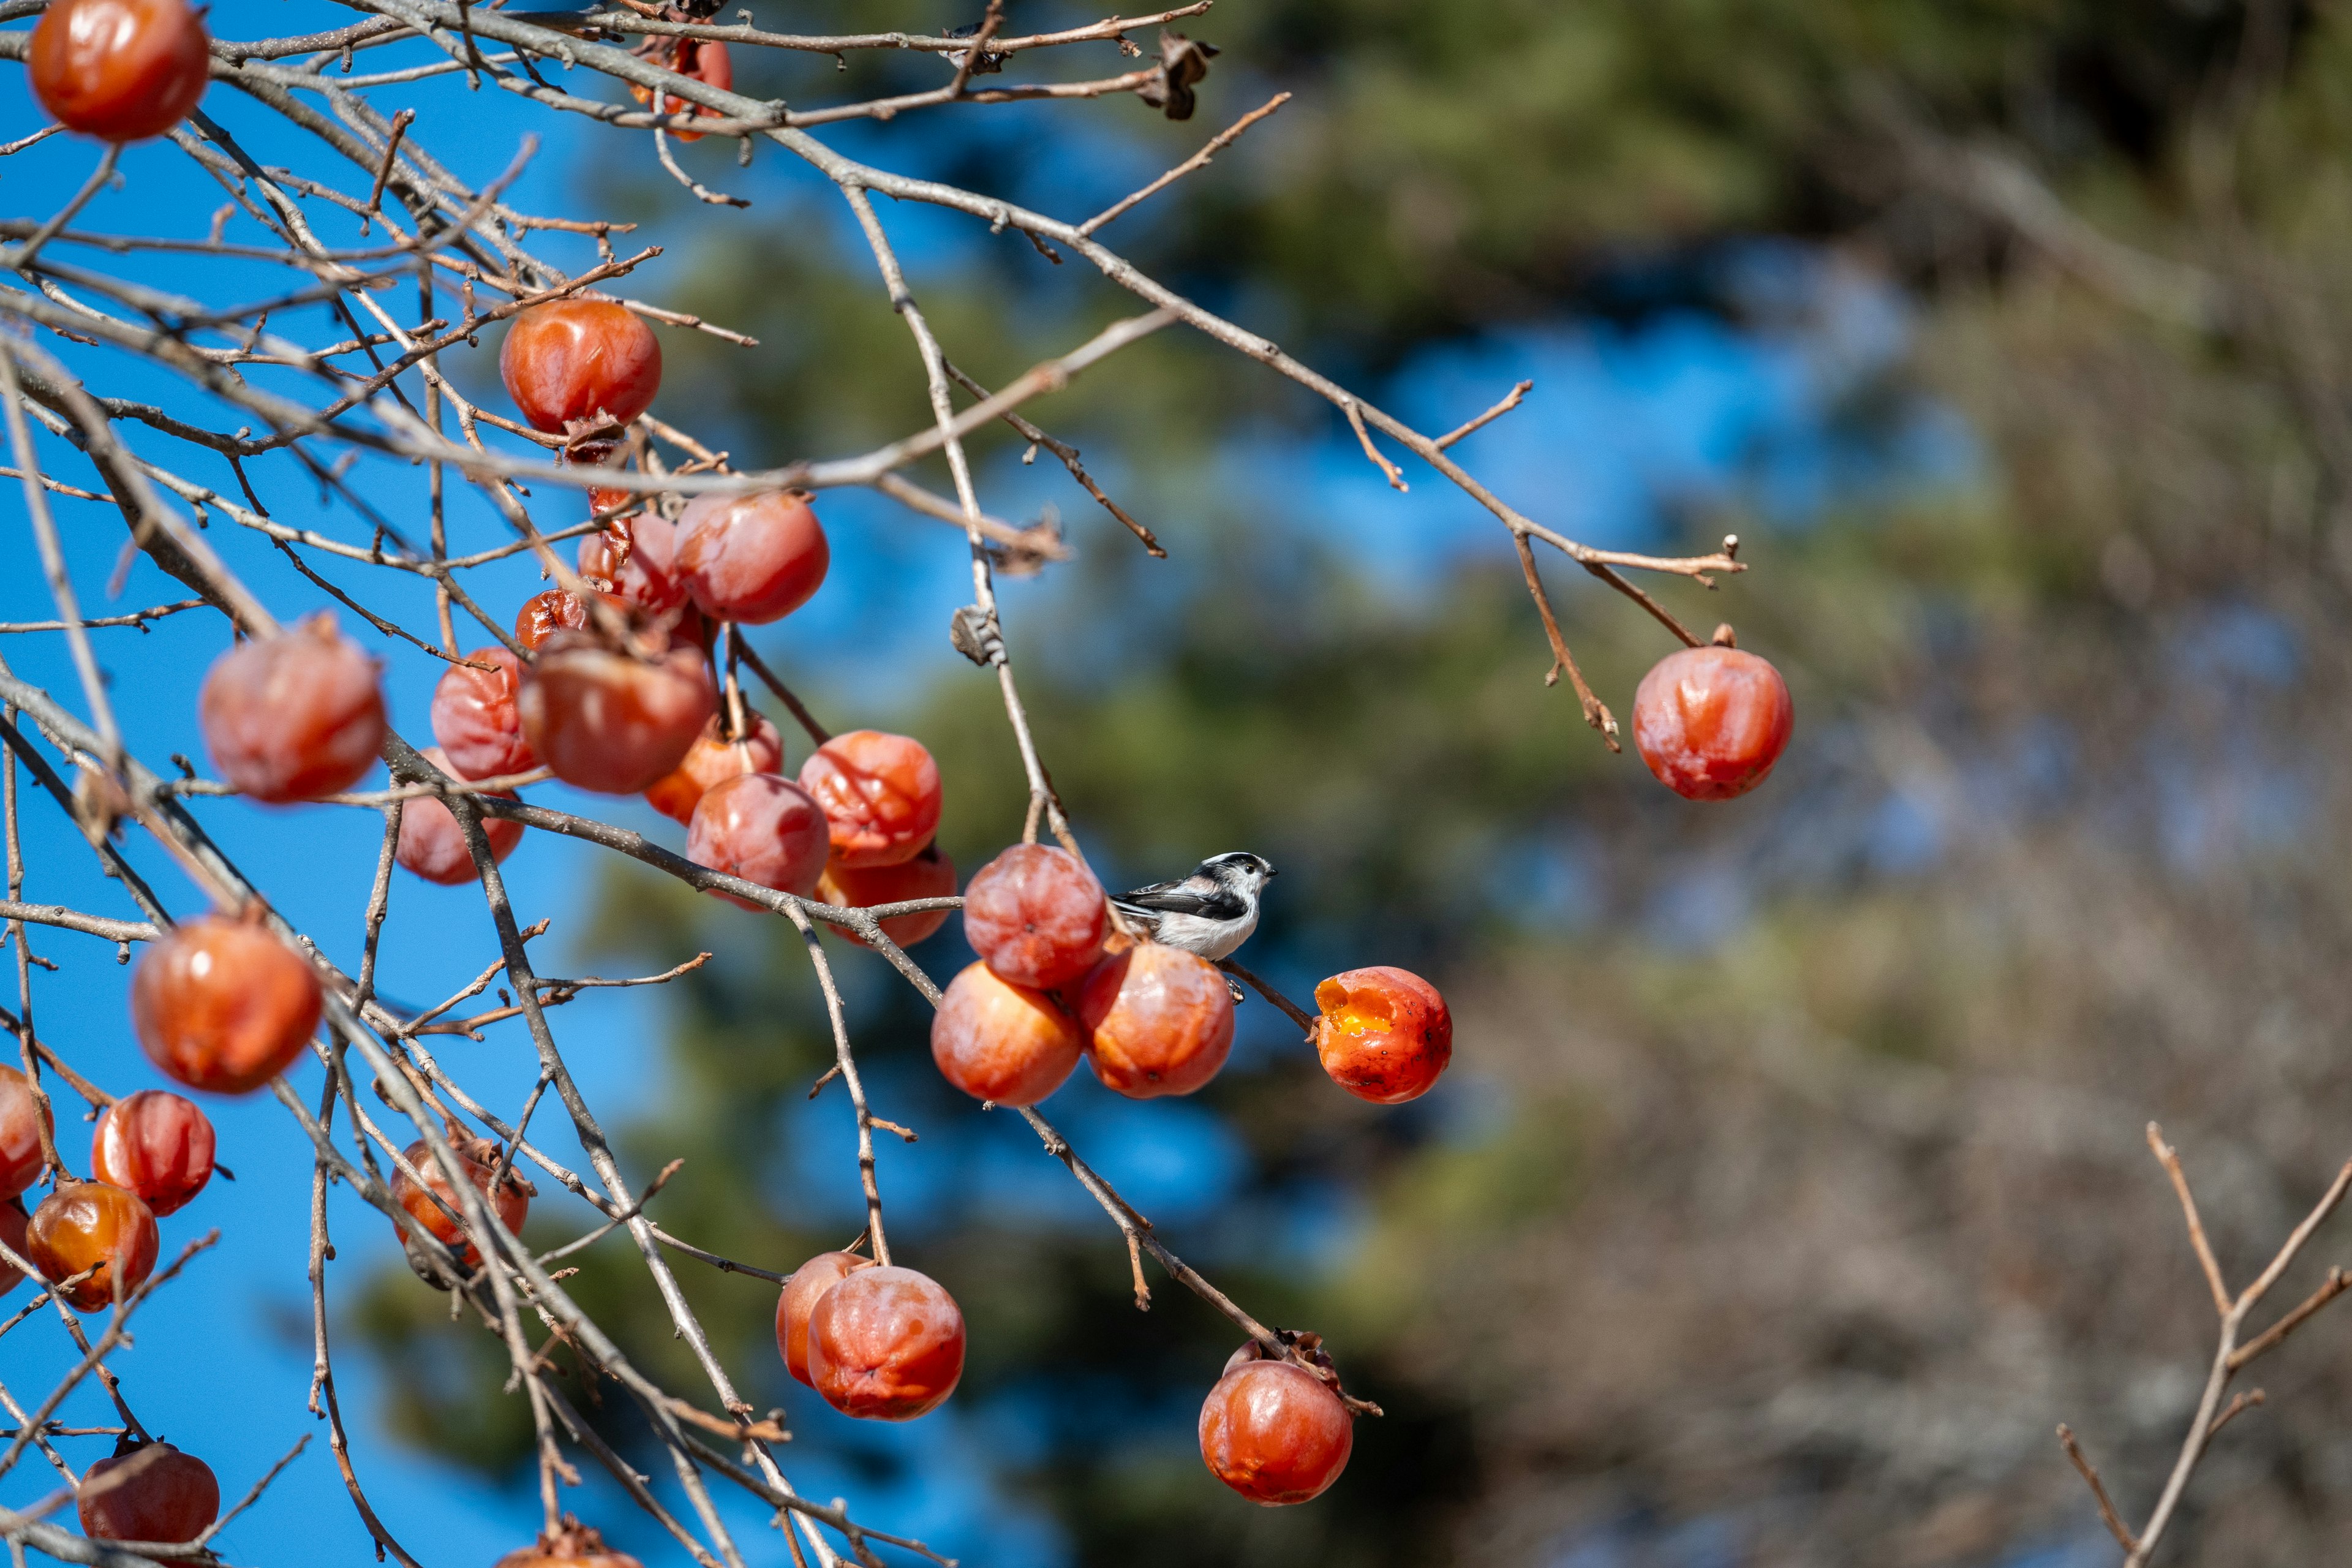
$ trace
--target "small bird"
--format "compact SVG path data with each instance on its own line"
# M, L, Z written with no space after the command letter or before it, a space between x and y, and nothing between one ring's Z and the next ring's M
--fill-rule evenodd
M1116 897L1110 901L1129 923L1161 943L1189 951L1214 963L1234 952L1254 931L1258 920L1261 889L1277 872L1264 858L1250 852L1227 852L1204 859L1190 875L1180 879L1152 884Z

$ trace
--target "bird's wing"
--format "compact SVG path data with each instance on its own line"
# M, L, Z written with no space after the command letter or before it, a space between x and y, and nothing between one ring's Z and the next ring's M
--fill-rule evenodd
M1191 878L1152 885L1120 895L1115 901L1141 910L1187 915L1218 921L1236 919L1247 914L1248 904L1238 893L1206 879Z

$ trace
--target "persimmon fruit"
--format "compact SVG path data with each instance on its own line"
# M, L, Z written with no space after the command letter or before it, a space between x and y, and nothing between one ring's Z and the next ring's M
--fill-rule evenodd
M1012 846L974 874L965 891L964 923L967 939L977 954L1003 979L1036 989L1054 989L1083 978L1099 959L1109 914L1102 887L1081 860L1058 847L1025 844Z
M724 734L719 715L714 713L676 769L646 789L646 800L660 813L681 824L690 823L702 795L713 785L728 778L752 773L779 773L784 762L782 739L774 725L763 717L751 715L750 733L730 742Z
M534 305L518 314L500 348L499 369L506 389L530 426L553 435L589 422L625 425L647 410L658 391L663 369L659 341L643 320L622 305L607 300L568 299Z
M1241 1495L1268 1507L1301 1503L1321 1494L1343 1471L1352 1449L1353 1416L1334 1390L1316 1374L1290 1362L1254 1357L1255 1343L1234 1358L1205 1399L1199 1420L1200 1450L1211 1473Z
M189 1099L163 1090L141 1090L112 1103L100 1114L93 1132L91 1167L95 1179L136 1194L158 1219L180 1210L206 1186L215 1168L215 1133L206 1114Z
M1234 1026L1234 1004L1225 976L1206 960L1183 950L1147 941L1109 955L1088 975L1078 995L1078 1014L1087 1032L1086 1053L1099 1080L1117 1092L1134 1100L1192 1093L1209 1082L1223 1066L1231 1048Z
M218 1517L221 1499L216 1477L204 1461L164 1442L134 1445L93 1463L83 1477L76 1500L85 1535L94 1540L182 1543L195 1541Z
M391 1186L394 1199L417 1224L449 1248L469 1270L481 1261L478 1247L467 1237L461 1217L466 1210L427 1142L419 1139L404 1150L404 1159L422 1177L421 1183L396 1167ZM520 1234L536 1188L510 1168L491 1190L500 1153L499 1145L452 1127L449 1141L469 1184L490 1200L494 1214L509 1231Z
M867 729L831 737L806 759L799 773L800 783L821 805L828 819L833 863L852 869L887 866L910 859L930 843L937 831L943 805L939 770L927 747L908 737Z
M458 885L475 880L478 874L461 826L448 803L431 795L418 795L404 801L394 858L403 868L428 881L442 885ZM502 863L516 847L524 832L523 823L485 815L481 824L494 863ZM421 754L441 771L463 781L466 775L455 767L441 747L426 748ZM511 802L520 798L508 791L495 797Z
M1433 1085L1450 1062L1453 1033L1450 1013L1440 993L1418 975L1394 967L1374 966L1345 972L1320 982L1314 995L1319 1011L1311 1038L1325 1073L1349 1093L1376 1103L1397 1104L1417 1098Z
M818 1254L803 1264L783 1284L775 1315L778 1347L790 1375L801 1384L813 1385L807 1361L809 1321L818 1300L854 1270L874 1267L873 1260L855 1253L839 1251Z
M679 521L676 562L677 573L698 608L714 619L750 625L773 623L804 604L820 587L829 566L829 547L805 492L772 490L746 495L709 494L690 501Z
M518 703L524 673L522 661L502 646L468 652L465 662L449 666L436 684L429 715L434 737L448 760L445 769L471 781L530 772L539 763L522 727Z
M967 966L948 987L930 1026L930 1045L935 1063L950 1084L981 1100L1018 1107L1036 1105L1060 1088L1078 1064L1087 1035L1079 1023L1050 994L1008 983L980 961Z
M54 1112L46 1115L30 1079L17 1068L0 1064L0 1198L12 1198L30 1188L39 1178L44 1165L42 1130L44 1121L54 1131Z
M1787 745L1793 724L1793 705L1785 681L1770 663L1726 641L1681 650L1659 661L1639 683L1633 710L1635 747L1655 777L1677 794L1693 800L1719 801L1742 795L1763 783Z
M853 868L830 860L815 893L821 900L846 908L866 908L920 899L953 896L957 889L954 863L933 843L909 859L882 868ZM944 926L953 910L942 909L889 917L879 922L882 932L903 950L929 938ZM861 946L870 945L853 931L836 928L841 935Z
M494 1568L643 1568L637 1558L606 1548L598 1531L566 1515L555 1530L541 1534L534 1544L502 1556Z
M184 1087L236 1095L257 1089L290 1066L308 1047L322 1010L321 991L313 967L257 921L207 915L167 931L142 959L132 977L131 997L134 1030L151 1062Z
M914 1419L936 1408L950 1395L961 1376L967 1335L961 1311L948 1292L926 1275L902 1267L878 1266L852 1272L820 1296L810 1313L806 1357L810 1384L833 1407L855 1418L896 1421Z
M558 633L547 640L523 682L519 703L525 733L541 760L557 777L583 789L610 794L639 793L677 768L713 710L717 696L709 668L698 648L675 646L656 658L641 659L609 649L581 633Z
M197 106L209 82L209 40L200 15L182 0L54 0L33 31L26 57L32 89L45 110L67 128L117 143L150 139L168 132Z
M111 1308L118 1290L125 1297L150 1276L158 1258L160 1238L153 1214L135 1194L104 1183L64 1180L29 1215L25 1253L54 1285L90 1269L87 1277L61 1293L68 1304L86 1314Z
M314 799L349 788L370 771L388 728L377 660L339 632L333 616L323 611L275 636L245 643L220 656L205 677L199 698L199 720L208 750L226 783L254 800L280 805Z
M824 811L799 784L772 773L746 773L719 781L702 795L689 822L688 855L694 861L764 887L803 897L814 893L825 867L828 838ZM719 894L746 908L757 908L732 894Z

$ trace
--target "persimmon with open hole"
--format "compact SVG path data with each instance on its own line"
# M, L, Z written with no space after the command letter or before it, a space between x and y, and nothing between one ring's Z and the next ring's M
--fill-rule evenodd
M961 1376L967 1331L959 1308L946 1290L924 1274L904 1267L878 1266L852 1272L820 1296L809 1316L807 1366L811 1385L835 1408L856 1418L894 1421L912 1420L936 1408L950 1395Z
M1453 1031L1450 1013L1440 993L1416 974L1386 965L1348 971L1320 982L1314 994L1318 1011L1311 1039L1326 1074L1349 1093L1374 1103L1397 1104L1417 1098L1435 1083L1451 1060Z
M112 1102L100 1115L93 1131L91 1166L96 1180L133 1192L159 1219L181 1209L205 1188L215 1170L215 1133L208 1117L193 1101L166 1090L146 1089Z
M213 915L188 921L165 933L142 958L131 980L131 997L134 1030L151 1062L183 1086L222 1094L240 1094L258 1088L290 1066L307 1048L322 1010L321 990L312 966L264 926L257 915L251 920Z
M428 1143L420 1139L404 1149L403 1157L422 1180L413 1179L407 1171L395 1168L392 1184L393 1197L417 1224L449 1248L469 1270L480 1264L480 1250L467 1236L461 1218L466 1210ZM500 1153L499 1146L453 1125L447 1138L470 1185L490 1200L495 1215L509 1231L520 1234L536 1188L509 1168L491 1189Z
M1024 843L1011 847L974 874L965 890L964 928L970 945L1001 978L1036 989L1054 989L1083 978L1100 958L1108 919L1108 903L1099 882L1078 858L1057 847Z
M857 1269L874 1267L873 1260L850 1251L821 1252L806 1261L785 1280L779 1298L775 1324L779 1350L790 1375L802 1384L813 1385L806 1361L810 1318L819 1300L845 1277Z
M88 1269L87 1276L60 1293L69 1305L85 1313L109 1310L114 1303L118 1288L125 1298L153 1271L161 1239L152 1210L136 1194L108 1184L65 1179L29 1215L25 1253L52 1284L59 1284Z
M387 724L378 661L340 633L332 614L321 612L275 636L244 643L222 655L208 671L199 696L199 721L207 749L226 783L252 799L277 805L311 800L347 789L369 772L383 742Z

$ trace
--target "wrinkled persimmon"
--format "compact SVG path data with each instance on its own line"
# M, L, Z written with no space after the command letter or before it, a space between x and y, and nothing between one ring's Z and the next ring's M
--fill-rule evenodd
M583 631L591 621L586 604L577 596L562 589L548 589L528 599L518 612L513 629L516 641L534 652L559 631Z
M193 1101L167 1090L140 1090L106 1107L93 1131L91 1170L96 1180L135 1193L159 1219L179 1210L204 1189L215 1169L215 1134L207 1116Z
M1012 1106L1033 1106L1046 1099L1071 1075L1082 1055L1086 1032L1050 994L1015 985L1001 978L982 962L968 965L947 988L929 1031L934 1063L950 1084L979 1100Z
M45 1111L30 1080L17 1068L0 1064L0 1198L11 1198L29 1189L40 1176L44 1163L42 1131L45 1122L54 1130L54 1113Z
M916 900L953 896L956 890L955 867L934 842L910 859L880 868L852 868L829 861L815 894L821 900L843 907L862 909ZM880 921L881 932L903 949L928 939L944 926L953 910L943 909L889 917ZM835 927L838 933L861 946L869 944L854 931Z
M252 799L287 805L346 790L370 771L388 728L376 659L339 633L333 616L323 611L273 637L243 644L220 656L205 679L199 700L200 723L209 752L226 782Z
M583 537L578 555L580 575L606 582L619 600L657 616L677 611L688 604L687 588L676 572L677 528L667 518L650 512L615 519L598 533Z
M1078 1013L1087 1031L1086 1053L1099 1080L1117 1092L1136 1099L1190 1094L1205 1085L1220 1071L1230 1051L1235 1024L1231 993L1223 973L1194 953L1156 942L1145 942L1107 956L1087 978L1078 996Z
M646 800L660 813L681 824L689 823L703 795L717 783L746 773L780 773L783 760L782 740L772 723L761 716L751 715L750 733L732 742L724 736L720 715L713 715L677 768L646 789Z
M555 1530L541 1534L533 1545L502 1555L494 1568L643 1568L637 1558L606 1548L598 1531L566 1515Z
M431 795L418 795L404 801L394 858L403 868L426 880L442 885L458 885L475 880L478 872L457 816L446 803ZM524 824L484 814L480 821L494 864L503 862L518 844L524 831ZM454 767L441 747L427 748L420 754L441 771L463 781L465 775ZM509 791L494 797L509 802L520 798Z
M662 356L658 340L643 320L622 305L609 300L566 299L530 306L516 317L500 348L499 367L505 387L528 423L540 431L559 435L573 425L609 422L625 426L649 408L661 382Z
M164 934L142 959L132 977L131 995L134 1029L147 1056L165 1074L186 1087L229 1095L257 1089L301 1057L318 1024L323 1001L313 967L258 922L209 915L183 924Z
M421 1227L446 1246L469 1270L480 1263L479 1248L465 1235L464 1207L426 1141L419 1140L405 1148L403 1157L423 1180L412 1179L407 1171L395 1168L391 1189L395 1201ZM450 1143L470 1185L491 1201L492 1210L504 1228L519 1235L536 1189L509 1168L491 1192L500 1153L499 1145L453 1128Z
M152 1210L134 1194L105 1183L63 1180L29 1215L25 1252L53 1285L90 1269L87 1277L61 1293L66 1300L79 1311L93 1312L112 1307L118 1289L125 1297L151 1274L157 1259L161 1240Z
M91 1464L78 1489L78 1509L85 1535L94 1540L183 1543L195 1541L219 1514L220 1496L216 1478L205 1462L164 1442L133 1446Z
M1345 1468L1352 1448L1353 1415L1334 1391L1316 1374L1292 1363L1244 1356L1236 1356L1205 1399L1198 1424L1201 1450L1207 1468L1229 1487L1252 1500L1269 1506L1301 1503L1321 1494Z
M53 0L34 30L25 55L31 86L45 110L68 129L118 143L163 136L196 108L209 82L210 44L200 15L182 0Z
M1784 679L1769 662L1722 641L1711 646L1682 649L1659 661L1639 684L1633 706L1633 735L1638 751L1655 777L1686 799L1708 801L1731 799L1754 789L1767 777L1787 744L1793 724L1793 705Z
M431 731L447 760L446 769L471 781L529 772L539 764L522 728L518 703L523 674L523 663L505 647L479 648L467 655L465 662L451 665L436 684L430 711Z
M852 869L881 867L910 859L931 842L939 826L942 801L939 772L930 752L919 742L905 736L866 730L832 736L804 761L799 774L801 784L819 802L828 819L834 863Z
M834 1408L856 1418L897 1421L918 1418L947 1400L961 1379L967 1335L961 1311L949 1293L929 1278L905 1267L879 1266L852 1272L820 1296L809 1317L807 1367L810 1384Z
M543 645L523 684L519 704L526 735L541 762L567 783L599 793L635 795L677 768L714 710L716 692L708 664L698 648L677 646L655 659L640 659L610 650L582 633L558 633Z
M722 780L704 793L689 822L688 856L698 863L765 887L804 897L814 892L824 869L828 841L824 813L799 784L772 773L751 773ZM757 907L723 891L718 895L748 909Z
M1450 1062L1453 1033L1450 1013L1440 993L1419 976L1393 967L1375 966L1349 971L1320 982L1314 995L1319 1011L1311 1037L1325 1072L1349 1093L1375 1103L1394 1104L1415 1099L1433 1086Z
M803 1384L812 1384L807 1360L809 1321L818 1300L844 1278L855 1270L874 1267L873 1260L850 1252L826 1252L809 1258L785 1280L780 1296L775 1322L778 1348L791 1376Z
M702 496L688 504L678 523L677 571L696 604L713 619L755 625L776 621L805 603L820 587L829 566L829 546L804 491L764 491L746 496L718 494Z
M974 874L965 891L964 927L971 947L1003 979L1036 989L1055 989L1084 977L1099 959L1109 916L1101 885L1080 860L1060 848L1024 843L1013 846Z

